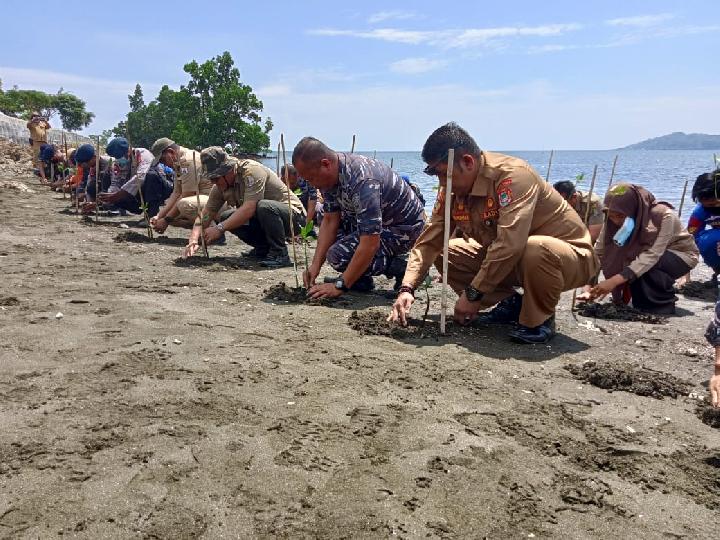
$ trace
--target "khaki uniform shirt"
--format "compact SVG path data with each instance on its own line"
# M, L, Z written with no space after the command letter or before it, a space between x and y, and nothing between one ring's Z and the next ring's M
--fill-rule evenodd
M668 207L660 223L658 234L652 246L640 253L621 273L626 279L631 281L638 278L655 266L666 251L672 252L676 255L692 269L699 263L699 251L692 235L686 230L681 221ZM603 228L596 242L595 248L597 256L602 259L604 248L605 229ZM605 276L606 279L613 276Z
M238 208L246 201L274 200L288 203L288 195L294 211L304 216L305 210L300 200L292 191L288 192L287 186L283 183L273 171L256 161L247 159L238 160L235 169L237 176L233 185L221 192L217 184L212 187L206 207L210 216L215 215L225 203L232 207Z
M588 225L602 225L604 221L603 205L601 200L596 194L592 194L590 201L590 209L588 221ZM588 194L578 190L576 192L578 196L576 205L573 207L576 211L582 220L584 220L587 212L588 204Z
M200 153L180 146L180 156L174 167L176 178L174 183L173 192L182 194L187 193L195 194L199 187L199 193L202 195L208 195L213 187L213 183L202 174L200 157Z
M47 132L50 128L49 122L42 120L36 124L30 121L27 124L32 140L36 142L47 142Z
M479 271L471 283L474 288L484 293L492 292L517 265L523 255L529 235L542 235L554 237L565 241L577 251L580 256L592 258L590 267L598 265L587 229L578 215L552 186L546 182L524 161L510 156L489 152L482 152L480 168L470 193L465 198L451 197L451 231L456 227L461 230L465 238L472 238L488 250ZM430 220L411 251L404 282L416 288L442 250L443 244L445 191L441 188Z

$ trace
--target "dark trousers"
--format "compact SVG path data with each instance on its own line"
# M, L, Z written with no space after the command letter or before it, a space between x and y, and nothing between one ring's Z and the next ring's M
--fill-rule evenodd
M173 182L151 171L145 177L142 186L142 192L144 200L148 208L148 217L153 217L158 214L160 208L173 191ZM128 195L113 206L138 215L142 212L139 195L134 196ZM89 181L87 187L87 193L95 200L95 187L94 182Z
M629 285L631 293L633 306L638 309L657 314L674 314L676 298L674 288L675 280L688 273L692 269L683 260L672 252L666 251L653 267Z
M257 204L255 213L246 224L230 231L244 242L262 252L267 251L270 256L280 256L288 254L285 239L290 236L290 211L287 203L271 200L260 200ZM293 211L294 227L297 234L304 223L304 217ZM228 210L219 217L221 221L227 219L236 210Z

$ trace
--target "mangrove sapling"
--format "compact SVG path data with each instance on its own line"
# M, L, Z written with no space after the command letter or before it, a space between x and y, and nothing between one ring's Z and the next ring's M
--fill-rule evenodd
M300 235L302 240L304 252L305 264L305 270L308 271L309 267L307 247L309 243L309 239L314 229L314 222L310 219L300 230Z
M419 289L424 290L426 295L426 304L420 327L420 331L422 332L425 326L427 319L430 307L430 299L429 290L432 286L432 280L428 272Z
M197 173L196 154L193 150L193 170L196 187L197 218L201 228L201 232L200 236L201 240L201 243L205 257L209 259L209 253L202 226L203 221L202 216L203 212L202 211L200 198L199 185Z

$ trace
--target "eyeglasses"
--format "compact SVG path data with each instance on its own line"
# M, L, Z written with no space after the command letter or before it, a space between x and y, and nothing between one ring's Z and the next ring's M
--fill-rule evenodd
M444 153L445 154L431 165L429 165L422 171L426 174L430 176L438 176L438 172L435 168L442 162L447 161L449 150Z

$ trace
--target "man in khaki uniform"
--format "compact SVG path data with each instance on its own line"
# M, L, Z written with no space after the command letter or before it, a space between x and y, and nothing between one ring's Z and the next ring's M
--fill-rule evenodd
M227 229L254 249L246 255L262 259L259 265L272 268L291 266L285 239L290 236L290 222L292 218L296 232L305 222L305 211L299 198L286 187L273 171L258 162L248 159L238 159L228 156L221 147L216 146L202 150L200 157L205 175L214 184L201 215L201 220L195 223L183 255L187 258L198 251L198 242L202 229L206 242L210 243L219 239ZM226 203L231 209L221 213L221 209ZM216 225L210 227L211 221L216 221Z
M412 250L400 292L389 319L404 322L414 299L414 291L434 262L440 269L443 244L445 187L447 176L447 155L450 148L455 148L451 218L451 230L458 228L464 236L450 240L448 262L448 282L460 297L456 303L454 317L459 324L466 325L477 319L485 323L520 323L509 335L514 340L525 343L545 343L554 336L554 312L562 292L587 283L599 267L588 232L576 212L526 162L510 156L481 151L470 135L454 122L437 129L425 143L422 155L428 166L425 172L439 177L441 187L431 219ZM479 317L477 311L498 304L493 310ZM524 296L514 292L517 286L524 287Z
M588 194L576 189L576 184L571 181L560 181L553 185L554 189L559 192L568 203L578 214L583 221L584 221L587 214L588 218L587 226L590 233L591 239L594 245L601 231L604 221L604 214L602 210L602 203L599 197L594 192L589 199ZM588 213L588 204L590 208Z
M156 232L163 233L169 225L186 228L191 228L198 215L198 191L201 211L207 201L213 183L202 175L201 170L200 153L180 146L168 138L160 138L152 145L151 150L155 158L154 164L161 163L173 168L175 172L175 180L171 196L166 200L165 205L155 217L151 219L151 224Z
M32 149L32 162L34 168L40 168L39 164L40 160L40 149L43 144L47 142L47 132L51 127L47 120L37 112L33 112L27 126L30 132L30 138ZM45 180L43 176L43 181Z

